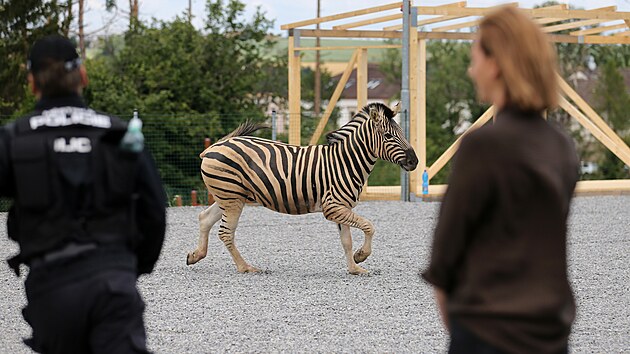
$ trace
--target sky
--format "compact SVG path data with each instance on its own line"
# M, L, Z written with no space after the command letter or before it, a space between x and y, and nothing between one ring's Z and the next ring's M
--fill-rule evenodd
M317 0L240 0L246 4L245 18L251 18L258 6L265 12L268 19L275 19L273 34L286 35L286 31L280 30L280 25L316 17L316 8ZM128 0L117 0L120 7L118 13L108 13L104 8L105 0L87 0L86 26L86 33L110 34L123 32L129 22L124 13L128 10ZM169 20L187 11L188 0L140 0L140 17L145 20L156 18L162 20ZM325 16L365 8L387 4L395 1L389 0L321 0L321 16ZM571 0L561 2L580 8L589 9L616 5L618 11L630 11L630 0ZM192 0L193 14L194 18L193 22L196 27L202 28L205 12L206 0ZM492 0L468 0L468 7L486 7L502 4L510 1ZM424 6L435 6L454 2L458 0L412 0L414 5L421 3ZM544 0L520 0L519 5L525 8L530 8L537 4L544 2ZM375 27L364 27L361 29L380 29L385 26L395 24L397 22L381 23ZM327 23L323 28L329 28L344 21ZM385 15L397 13L398 9L381 13ZM359 16L356 20L363 19Z

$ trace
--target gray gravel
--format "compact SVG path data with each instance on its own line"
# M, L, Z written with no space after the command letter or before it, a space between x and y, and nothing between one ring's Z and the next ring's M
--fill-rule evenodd
M372 272L367 276L351 276L346 273L345 262L336 227L318 214L299 216L280 215L260 207L246 207L237 232L237 244L245 259L253 265L266 271L262 274L238 274L227 251L216 236L217 226L212 231L207 258L193 266L185 266L185 254L196 246L198 236L197 215L202 209L198 207L171 208L168 212L168 235L162 255L154 274L141 278L139 286L147 305L146 313L149 347L157 353L271 352L445 352L447 336L440 323L430 287L419 280L418 270L426 266L433 228L440 203L363 202L355 210L375 223L376 233L372 255L363 265ZM571 338L571 352L630 353L630 196L601 196L575 198L570 224L569 251L571 279L579 307ZM30 331L19 312L24 305L23 286L3 262L0 266L0 353L28 353L20 338L29 337ZM3 228L0 234L0 258L5 259L16 251ZM352 230L356 249L363 238L360 232ZM6 215L1 215L0 221L3 226Z

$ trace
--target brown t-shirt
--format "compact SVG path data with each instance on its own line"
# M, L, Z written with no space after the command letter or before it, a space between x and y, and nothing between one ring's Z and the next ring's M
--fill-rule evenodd
M422 274L425 280L446 292L448 314L479 337L498 348L509 352L528 353L552 353L566 347L571 325L575 315L575 304L567 276L566 247L567 221L572 196L578 176L579 164L573 144L569 138L544 120L540 114L507 108L498 113L494 124L483 127L465 137L454 159L448 188L441 207L439 219L434 236L431 262L428 269Z

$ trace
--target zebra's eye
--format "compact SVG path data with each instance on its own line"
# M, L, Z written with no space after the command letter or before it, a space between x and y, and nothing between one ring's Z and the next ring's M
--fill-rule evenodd
M385 133L384 136L385 139L388 140L392 139L393 137L393 135L389 133Z

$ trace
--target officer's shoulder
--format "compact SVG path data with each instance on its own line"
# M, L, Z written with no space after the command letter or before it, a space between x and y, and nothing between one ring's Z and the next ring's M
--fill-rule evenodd
M126 121L115 115L104 112L98 111L99 110L94 110L95 114L106 116L110 118L111 126L112 129L121 128L126 129L127 125L127 121Z

